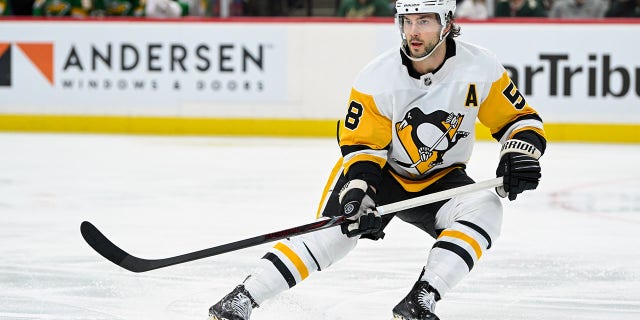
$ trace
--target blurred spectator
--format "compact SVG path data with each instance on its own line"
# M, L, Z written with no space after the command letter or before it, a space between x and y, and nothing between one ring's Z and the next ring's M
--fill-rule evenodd
M229 6L229 16L240 16L244 15L245 10L244 9L247 3L243 0L229 0L230 5ZM212 0L210 5L212 10L209 10L210 15L218 18L221 14L221 10L220 6L221 0Z
M340 16L352 18L360 18L376 16L393 16L393 11L389 7L389 0L343 0L338 10L337 16Z
M457 6L456 13L456 17L461 18L466 18L470 19L479 20L487 19L489 16L486 0L464 0Z
M599 18L604 17L608 6L605 0L555 0L552 5L551 9L549 13L549 17L554 18Z
M640 0L612 0L610 9L606 12L606 17L640 17Z
M201 16L205 15L207 8L207 3L202 3L206 1L194 0L146 0L145 14L147 17L158 18L174 18L191 15Z
M94 5L91 12L91 15L96 16L126 16L141 17L145 16L145 0L94 0Z
M387 4L389 9L391 13L391 15L395 15L396 13L396 0L388 0L388 4Z
M245 0L245 15L256 16L284 16L288 15L288 0Z
M183 2L188 2L189 4L188 16L210 16L211 11L210 9L210 5L211 1L209 0L186 0Z
M496 5L495 14L496 17L546 17L546 12L544 8L543 4L541 0L499 0Z
M8 2L11 9L12 14L18 16L29 16L33 15L33 11L34 1L36 0L0 0L0 4L2 2Z
M48 16L46 17L60 16L87 17L93 8L93 1L89 0L35 0L33 7L33 16Z
M0 0L0 16L7 16L12 14L11 8L11 4L9 1L5 0Z

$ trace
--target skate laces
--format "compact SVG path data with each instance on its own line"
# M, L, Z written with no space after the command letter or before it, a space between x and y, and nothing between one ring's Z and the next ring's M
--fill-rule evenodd
M435 312L435 304L436 300L435 295L433 292L429 292L427 287L424 287L419 290L417 297L417 300L420 306L425 309L431 312Z
M229 311L233 313L242 317L242 319L249 319L252 311L252 302L249 297L242 293L239 293L230 300L225 303L223 307Z

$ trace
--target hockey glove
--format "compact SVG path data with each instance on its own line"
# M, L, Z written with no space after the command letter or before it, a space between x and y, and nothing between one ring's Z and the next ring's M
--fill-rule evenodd
M497 187L496 192L501 197L507 197L512 201L516 199L517 195L526 190L532 190L537 188L541 174L541 168L538 160L542 154L534 145L524 141L515 139L510 139L503 144L500 155L500 161L496 173L497 177L503 177L503 186Z
M342 214L351 222L347 222L341 225L342 232L349 237L352 237L375 232L381 229L382 224L382 220L376 209L376 205L373 199L375 196L375 191L370 187L366 181L359 179L354 179L347 182L343 187L339 194L339 201Z

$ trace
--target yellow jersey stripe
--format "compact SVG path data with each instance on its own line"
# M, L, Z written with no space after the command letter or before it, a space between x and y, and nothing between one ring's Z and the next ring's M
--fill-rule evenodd
M491 134L495 134L508 124L517 118L529 114L536 114L536 112L525 100L517 101L525 104L519 109L502 93L509 85L511 81L505 70L500 78L495 81L492 85L489 93L487 97L481 104L478 115L478 120L483 124L490 129Z
M376 150L384 149L391 141L392 135L390 130L391 126L391 120L385 116L381 114L372 95L365 94L352 88L345 121L341 121L340 132L340 146L353 145L364 145Z
M316 218L320 218L321 215L326 205L331 192L331 188L336 184L339 178L339 174L341 171L343 162L343 158L341 157L334 166L331 172L330 177L325 186L323 190L321 199L318 208L316 215Z
M377 164L382 168L386 164L386 160L387 159L376 156L369 154L357 154L349 159L348 161L344 163L344 173L346 174L348 171L351 165L352 165L356 162L361 161L368 161L373 162Z
M426 188L450 172L461 167L455 166L444 169L425 180L411 180L401 176L390 170L389 171L390 173L395 179L406 191L411 192L419 192Z
M517 129L512 132L510 137L509 138L509 139L513 138L513 136L519 132L520 132L528 130L535 132L546 139L544 130L541 129L536 127L526 127L518 129Z

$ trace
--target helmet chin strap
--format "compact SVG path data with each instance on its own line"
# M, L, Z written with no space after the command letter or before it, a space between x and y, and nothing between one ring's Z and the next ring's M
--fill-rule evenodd
M413 57L406 51L405 46L407 46L406 41L406 35L404 42L406 42L401 45L401 50L405 55L406 57L412 61L417 62L423 61L430 57L436 50L444 41L448 35L450 33L448 32L443 35L444 27L441 32L440 38L439 42L435 45L431 51L425 55L417 58Z

